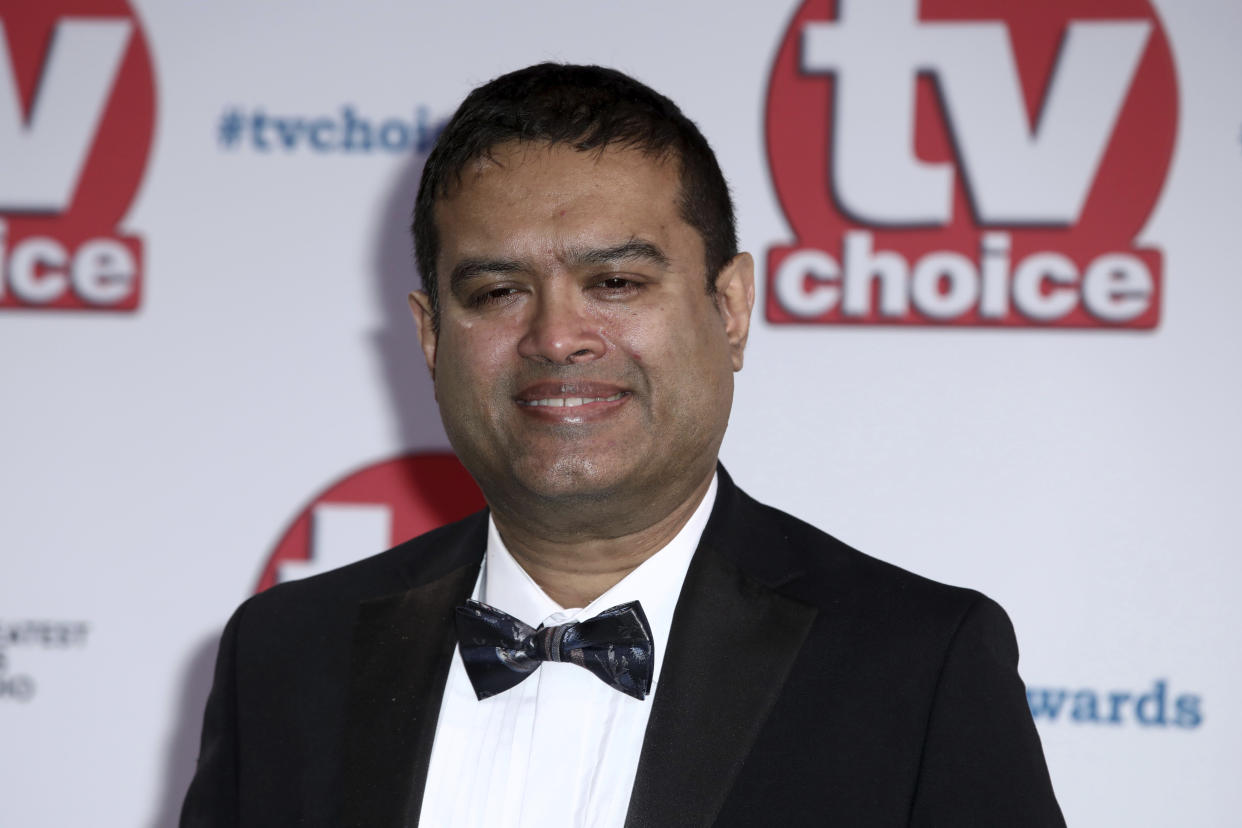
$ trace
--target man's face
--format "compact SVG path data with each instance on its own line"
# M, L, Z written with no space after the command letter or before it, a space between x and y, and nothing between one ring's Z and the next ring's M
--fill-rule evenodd
M437 264L441 314L438 334L432 330L425 293L411 297L446 430L455 451L480 484L495 509L544 501L568 503L693 489L711 475L731 406L734 371L740 369L754 290L750 258L743 253L721 272L715 297L707 293L702 237L681 218L677 203L680 187L678 164L627 150L582 153L564 145L507 144L465 171L460 185L435 206L441 248Z

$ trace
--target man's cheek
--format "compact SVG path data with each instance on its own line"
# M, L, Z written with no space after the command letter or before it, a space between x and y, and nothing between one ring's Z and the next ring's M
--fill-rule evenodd
M481 376L494 371L496 366L502 362L502 355L506 352L505 338L500 331L476 324L459 328L446 338L442 338L440 361L451 360L457 373L469 377Z

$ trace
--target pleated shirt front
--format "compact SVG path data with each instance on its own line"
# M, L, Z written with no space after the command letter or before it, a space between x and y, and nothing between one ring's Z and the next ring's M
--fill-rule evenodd
M685 575L716 498L716 478L689 521L668 544L585 608L562 608L549 598L509 553L490 519L486 558L474 591L474 599L490 604L534 627L589 618L617 604L639 600L650 623L654 645L652 692L641 701L617 691L586 670L571 663L546 663L514 688L482 701L477 699L458 652L453 659L441 707L422 804L420 826L466 828L547 828L558 826L617 828L623 825L653 698L658 691L664 650Z

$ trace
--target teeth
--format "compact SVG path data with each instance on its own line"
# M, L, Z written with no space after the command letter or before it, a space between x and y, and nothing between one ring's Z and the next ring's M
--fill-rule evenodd
M595 402L615 401L620 399L624 392L620 392L608 397L597 397L593 398L581 397L572 397L564 398L560 397L540 399L520 402L524 405L550 407L576 407Z

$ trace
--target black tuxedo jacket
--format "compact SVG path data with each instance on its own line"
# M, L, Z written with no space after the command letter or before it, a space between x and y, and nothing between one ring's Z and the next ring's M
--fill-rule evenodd
M861 554L807 524L753 501L720 470L717 500L679 598L626 819L627 826L1056 826L1063 824L1016 666L1018 654L1011 626L1001 607L978 593L934 583ZM241 605L225 629L206 713L198 769L184 804L182 826L405 826L417 823L443 688L455 649L453 609L471 595L485 549L486 516L480 513L338 571L272 588Z

